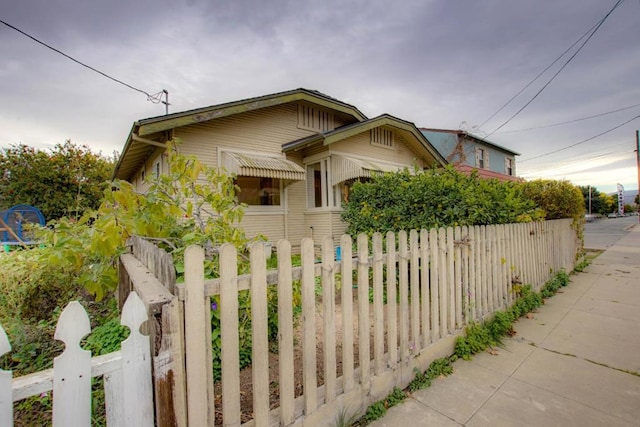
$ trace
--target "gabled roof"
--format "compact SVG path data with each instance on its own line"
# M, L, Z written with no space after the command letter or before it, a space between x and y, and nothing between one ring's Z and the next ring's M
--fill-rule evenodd
M478 141L482 143L487 146L491 147L502 152L516 156L521 154L505 147L499 145L488 140L463 130L438 129L428 128L422 128L422 127L418 129L423 133L427 132L426 137L428 137L428 133L445 134L453 134L458 136L462 135Z
M352 116L360 121L368 118L354 106L343 102L315 90L310 90L302 88L298 89L230 102L181 112L139 120L136 124L138 128L137 135L142 136L179 127L211 120L240 113L288 103L293 101L304 100L336 110Z
M142 138L146 136L188 125L195 124L233 115L302 100L326 107L350 116L359 121L367 120L366 116L354 106L343 102L315 90L300 88L298 89L251 98L175 113L138 120L133 125L114 171L112 178L118 178L127 179L138 170L141 164L158 146L162 148L163 144Z
M416 127L413 123L405 121L387 114L384 114L377 117L360 122L344 126L331 131L314 135L284 144L282 145L283 152L295 151L316 143L321 142L326 146L381 126L394 128L405 136L411 135L419 142L421 147L427 151L440 165L446 165L447 161L431 144L428 140Z

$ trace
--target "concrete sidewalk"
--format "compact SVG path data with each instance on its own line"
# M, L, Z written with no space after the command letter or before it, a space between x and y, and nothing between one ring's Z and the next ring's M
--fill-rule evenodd
M376 427L463 426L640 426L640 227L636 226L599 257L582 273L572 276L569 286L550 299L530 318L522 318L514 326L518 334L505 340L506 347L497 349L495 356L486 352L475 356L471 362L457 360L452 376L434 381L430 388L416 392L401 405L391 408L385 417L370 425Z

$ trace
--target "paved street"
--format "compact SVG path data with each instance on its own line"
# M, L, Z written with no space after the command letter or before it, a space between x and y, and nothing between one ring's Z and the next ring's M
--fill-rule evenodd
M597 221L591 222L585 224L585 249L595 249L604 250L611 246L622 237L627 234L626 228L630 226L638 223L638 216L629 216L631 217L611 218L605 218Z
M592 243L608 247L584 272L572 276L571 283L530 317L521 319L515 324L516 336L506 339L504 348L476 355L471 362L459 360L455 363L453 375L434 381L431 387L415 393L403 403L390 409L385 417L371 424L375 427L424 426L640 426L640 225L625 231L638 217L603 220L599 227L592 227L588 234Z

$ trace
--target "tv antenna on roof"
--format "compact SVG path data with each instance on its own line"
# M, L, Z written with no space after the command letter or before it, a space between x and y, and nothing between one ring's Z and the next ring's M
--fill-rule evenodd
M169 105L171 105L168 100L168 92L165 88L163 90L157 93L152 95L148 95L147 100L152 102L153 103L158 104L156 103L161 103L165 105L165 114L169 114ZM164 101L163 99L164 96Z

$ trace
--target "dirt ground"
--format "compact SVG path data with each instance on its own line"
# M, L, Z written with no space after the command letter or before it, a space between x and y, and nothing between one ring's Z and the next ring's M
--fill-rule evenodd
M244 423L254 418L253 417L252 370L250 366L240 371L240 388L241 422ZM302 327L301 322L294 328L294 380L295 398L303 394L303 382ZM317 308L315 321L316 329L317 386L324 385L323 344L323 314L321 310L321 304L316 304ZM279 407L279 355L270 351L269 358L270 409ZM340 299L339 294L336 301L336 357L337 377L342 376L342 336L343 326ZM354 303L353 317L354 359L354 369L359 365L358 352L358 319L356 290L354 289L353 299ZM214 386L216 413L216 425L222 425L222 410L221 406L222 396L221 383L217 382ZM370 304L370 325L372 325L373 313L373 308ZM373 352L373 336L371 336L371 353ZM370 330L372 335L372 326Z

